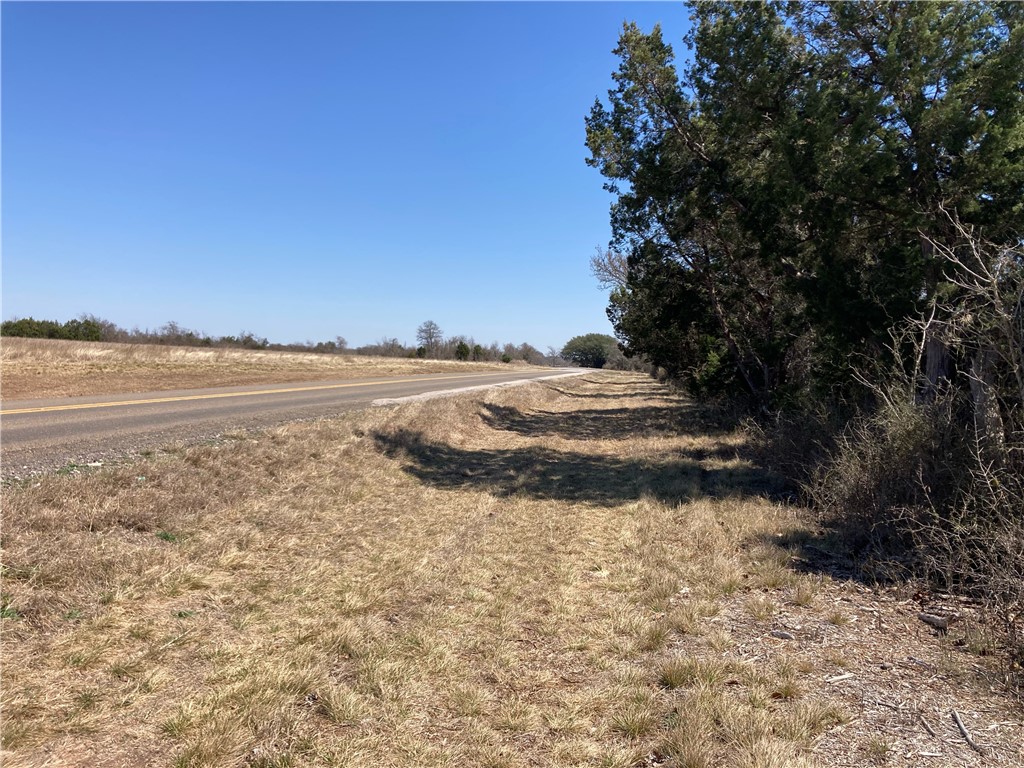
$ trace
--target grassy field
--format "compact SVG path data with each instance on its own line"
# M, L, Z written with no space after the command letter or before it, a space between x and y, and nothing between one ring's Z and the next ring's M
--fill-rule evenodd
M0 393L5 401L29 398L49 398L193 388L446 372L508 369L502 364L244 350L12 338L0 341Z
M598 372L587 376L385 408L186 449L74 477L50 476L4 490L3 763L9 766L652 766L764 768L822 765L1021 765L1021 714L999 691L984 637L969 619L941 638L915 619L919 606L910 590L872 588L842 575L845 555L795 507L779 500L780 483L751 464L742 435L709 427L692 404L647 378ZM985 756L968 746L950 717L955 708Z

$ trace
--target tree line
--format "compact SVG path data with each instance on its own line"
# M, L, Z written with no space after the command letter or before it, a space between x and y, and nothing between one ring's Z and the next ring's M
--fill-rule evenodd
M407 345L394 338L384 338L375 343L357 348L359 354L399 357L413 357L434 359L508 363L520 361L535 365L565 365L557 351L550 347L546 354L527 342L519 344L492 342L486 345L477 342L473 337L459 334L446 337L440 326L434 320L427 320L417 327L415 336L417 344Z
M395 338L384 338L377 342L352 348L343 336L315 342L274 343L249 331L242 331L235 335L215 336L187 328L173 320L155 329L126 329L113 322L88 314L64 322L29 318L17 318L0 323L0 336L54 339L97 342L127 343L300 352L327 354L353 354L390 357L421 358L511 363L519 360L536 365L565 365L557 350L551 349L544 353L528 343L514 344L493 342L484 346L469 336L459 335L445 337L440 327L433 321L426 321L416 330L417 345L408 345Z
M87 313L79 317L63 322L52 320L37 320L31 317L8 320L0 324L0 336L122 343L126 343L284 351L292 351L334 354L346 352L349 346L341 335L329 340L316 342L272 343L266 338L244 330L235 335L214 336L187 328L173 320L155 329L126 329L110 321Z
M697 396L740 405L759 416L776 458L791 457L786 468L822 511L848 524L864 548L890 546L914 556L946 580L985 590L1010 573L998 592L1007 603L1024 598L1024 117L1024 4L999 2L715 3L691 3L690 59L679 66L658 27L649 32L627 23L615 51L619 61L607 99L597 101L586 120L588 163L600 171L612 196L612 243L591 260L594 274L610 291L608 314L625 354L648 360Z

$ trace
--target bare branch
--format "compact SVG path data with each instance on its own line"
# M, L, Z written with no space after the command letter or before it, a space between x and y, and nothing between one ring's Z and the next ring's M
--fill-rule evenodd
M590 261L591 271L601 287L606 290L612 290L625 287L628 279L628 269L627 258L622 254L616 251L597 247Z

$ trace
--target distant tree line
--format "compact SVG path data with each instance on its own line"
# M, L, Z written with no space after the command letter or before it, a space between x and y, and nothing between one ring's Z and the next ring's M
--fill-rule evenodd
M50 320L38 320L30 317L5 321L0 325L0 336L7 336L86 341L104 341L104 329L101 324L92 318L73 319L63 323Z
M241 331L236 335L214 336L184 327L173 320L155 329L126 329L108 320L87 314L69 321L38 320L31 317L8 320L0 324L0 336L102 342L302 352L326 354L354 354L378 356L510 363L516 360L536 365L565 365L557 350L551 349L545 354L528 343L514 344L493 342L484 346L468 336L457 335L446 338L438 324L428 320L417 329L417 345L407 345L394 338L385 338L375 343L350 349L345 337L337 336L332 340L297 342L288 344L274 343L249 331Z
M241 331L236 335L212 336L200 331L188 329L173 320L155 329L125 329L110 321L88 314L62 323L54 320L37 320L31 317L8 320L0 324L0 336L122 343L126 343L284 351L292 351L334 354L345 352L349 348L346 341L341 335L327 341L314 342L310 341L287 344L273 343L249 331Z
M558 351L550 347L546 354L526 342L519 344L491 342L487 345L480 344L472 336L456 335L447 338L438 324L428 319L416 329L416 345L407 345L394 338L384 338L375 343L358 347L354 351L359 354L392 357L412 357L430 359L512 363L518 361L534 365L566 365Z

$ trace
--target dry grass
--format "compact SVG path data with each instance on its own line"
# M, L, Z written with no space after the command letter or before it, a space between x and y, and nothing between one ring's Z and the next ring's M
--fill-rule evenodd
M0 391L4 400L79 396L180 389L429 373L508 369L500 364L248 350L84 342L4 337L0 343Z
M744 766L860 765L879 760L883 736L893 755L907 753L906 729L882 730L867 700L894 697L895 676L847 695L831 658L861 658L848 667L867 679L872 664L865 622L829 623L839 601L845 616L875 597L826 576L797 574L790 542L814 533L799 510L764 498L776 485L742 458L744 441L736 434L707 434L691 405L641 377L605 373L277 428L258 438L185 449L171 455L74 477L46 477L4 492L3 747L4 765L345 766ZM1016 765L1021 733L998 698L958 679L942 683L990 750L988 765ZM978 756L943 731L942 755L966 765ZM924 659L937 641L927 635L896 651ZM786 626L800 637L782 642L768 632Z

